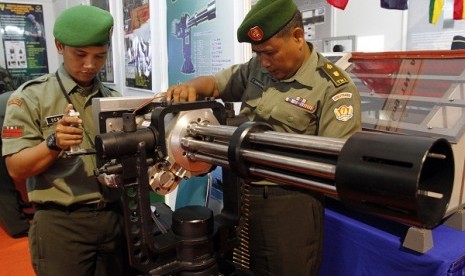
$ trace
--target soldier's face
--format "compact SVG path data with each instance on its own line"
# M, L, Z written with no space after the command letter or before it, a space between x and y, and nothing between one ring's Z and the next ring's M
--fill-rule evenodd
M303 49L303 45L305 42L304 37L293 33L292 35L283 37L274 36L263 43L256 45L252 45L252 49L256 54L260 60L261 66L269 72L273 78L280 80L287 79L293 76L301 66L304 60L306 55Z
M65 69L72 78L81 86L87 86L91 85L94 79L105 63L109 49L109 45L99 46L73 47L69 46L65 46L57 41L57 47L59 54L63 55L63 61Z

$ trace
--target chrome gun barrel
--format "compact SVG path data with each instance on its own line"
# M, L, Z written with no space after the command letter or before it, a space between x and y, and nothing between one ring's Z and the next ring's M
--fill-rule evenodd
M193 162L204 162L232 169L241 177L250 181L267 180L273 182L301 187L323 193L336 198L350 207L411 225L432 228L442 220L452 192L454 172L453 154L449 143L444 139L369 132L358 132L348 139L341 139L275 132L267 125L249 122L237 127L209 124L192 120L185 130L186 136L182 137L180 144L184 150L184 157Z
M217 121L213 111L208 107L213 103L199 103L186 105L158 107L152 115L150 129L141 129L134 132L120 133L108 133L96 139L97 155L109 158L117 157L121 151L126 155L135 152L140 142L144 141L148 156L154 160L150 175L152 189L157 186L166 193L172 191L182 179L207 173L216 165L227 168L247 181L254 182L262 180L309 189L336 198L353 209L358 209L404 223L425 228L433 228L443 219L452 193L454 178L454 159L451 146L447 139L361 131L346 139L341 139L276 132L269 125L255 122L246 122L237 127L229 126L222 121ZM218 113L221 109L216 104L214 110Z

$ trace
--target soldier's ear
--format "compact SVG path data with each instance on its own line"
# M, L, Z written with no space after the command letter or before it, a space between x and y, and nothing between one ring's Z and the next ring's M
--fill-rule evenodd
M292 31L292 38L299 42L305 42L305 36L303 28L297 27Z
M55 43L57 50L60 55L63 54L64 45L62 43L55 39Z

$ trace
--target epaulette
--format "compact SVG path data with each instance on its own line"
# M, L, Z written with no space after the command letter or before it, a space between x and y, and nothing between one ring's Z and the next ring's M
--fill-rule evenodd
M333 64L334 63L329 62L324 65L325 66L320 67L325 74L326 74L336 87L338 87L349 82L348 77L347 79L343 73Z
M22 91L23 90L28 86L33 84L46 82L48 80L48 76L46 75L44 75L37 78L27 81L21 85L19 86L18 90Z
M48 76L46 75L39 77L25 82L21 85L19 87L16 91L22 92L25 88L33 84L42 83L48 80ZM21 106L23 102L22 98L13 94L14 96L10 97L7 103L8 106L13 105Z

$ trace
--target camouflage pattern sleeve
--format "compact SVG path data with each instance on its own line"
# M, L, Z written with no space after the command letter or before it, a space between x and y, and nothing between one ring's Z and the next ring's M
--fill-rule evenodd
M17 87L16 86L11 75L8 71L7 69L0 67L0 94L6 92L16 90Z

